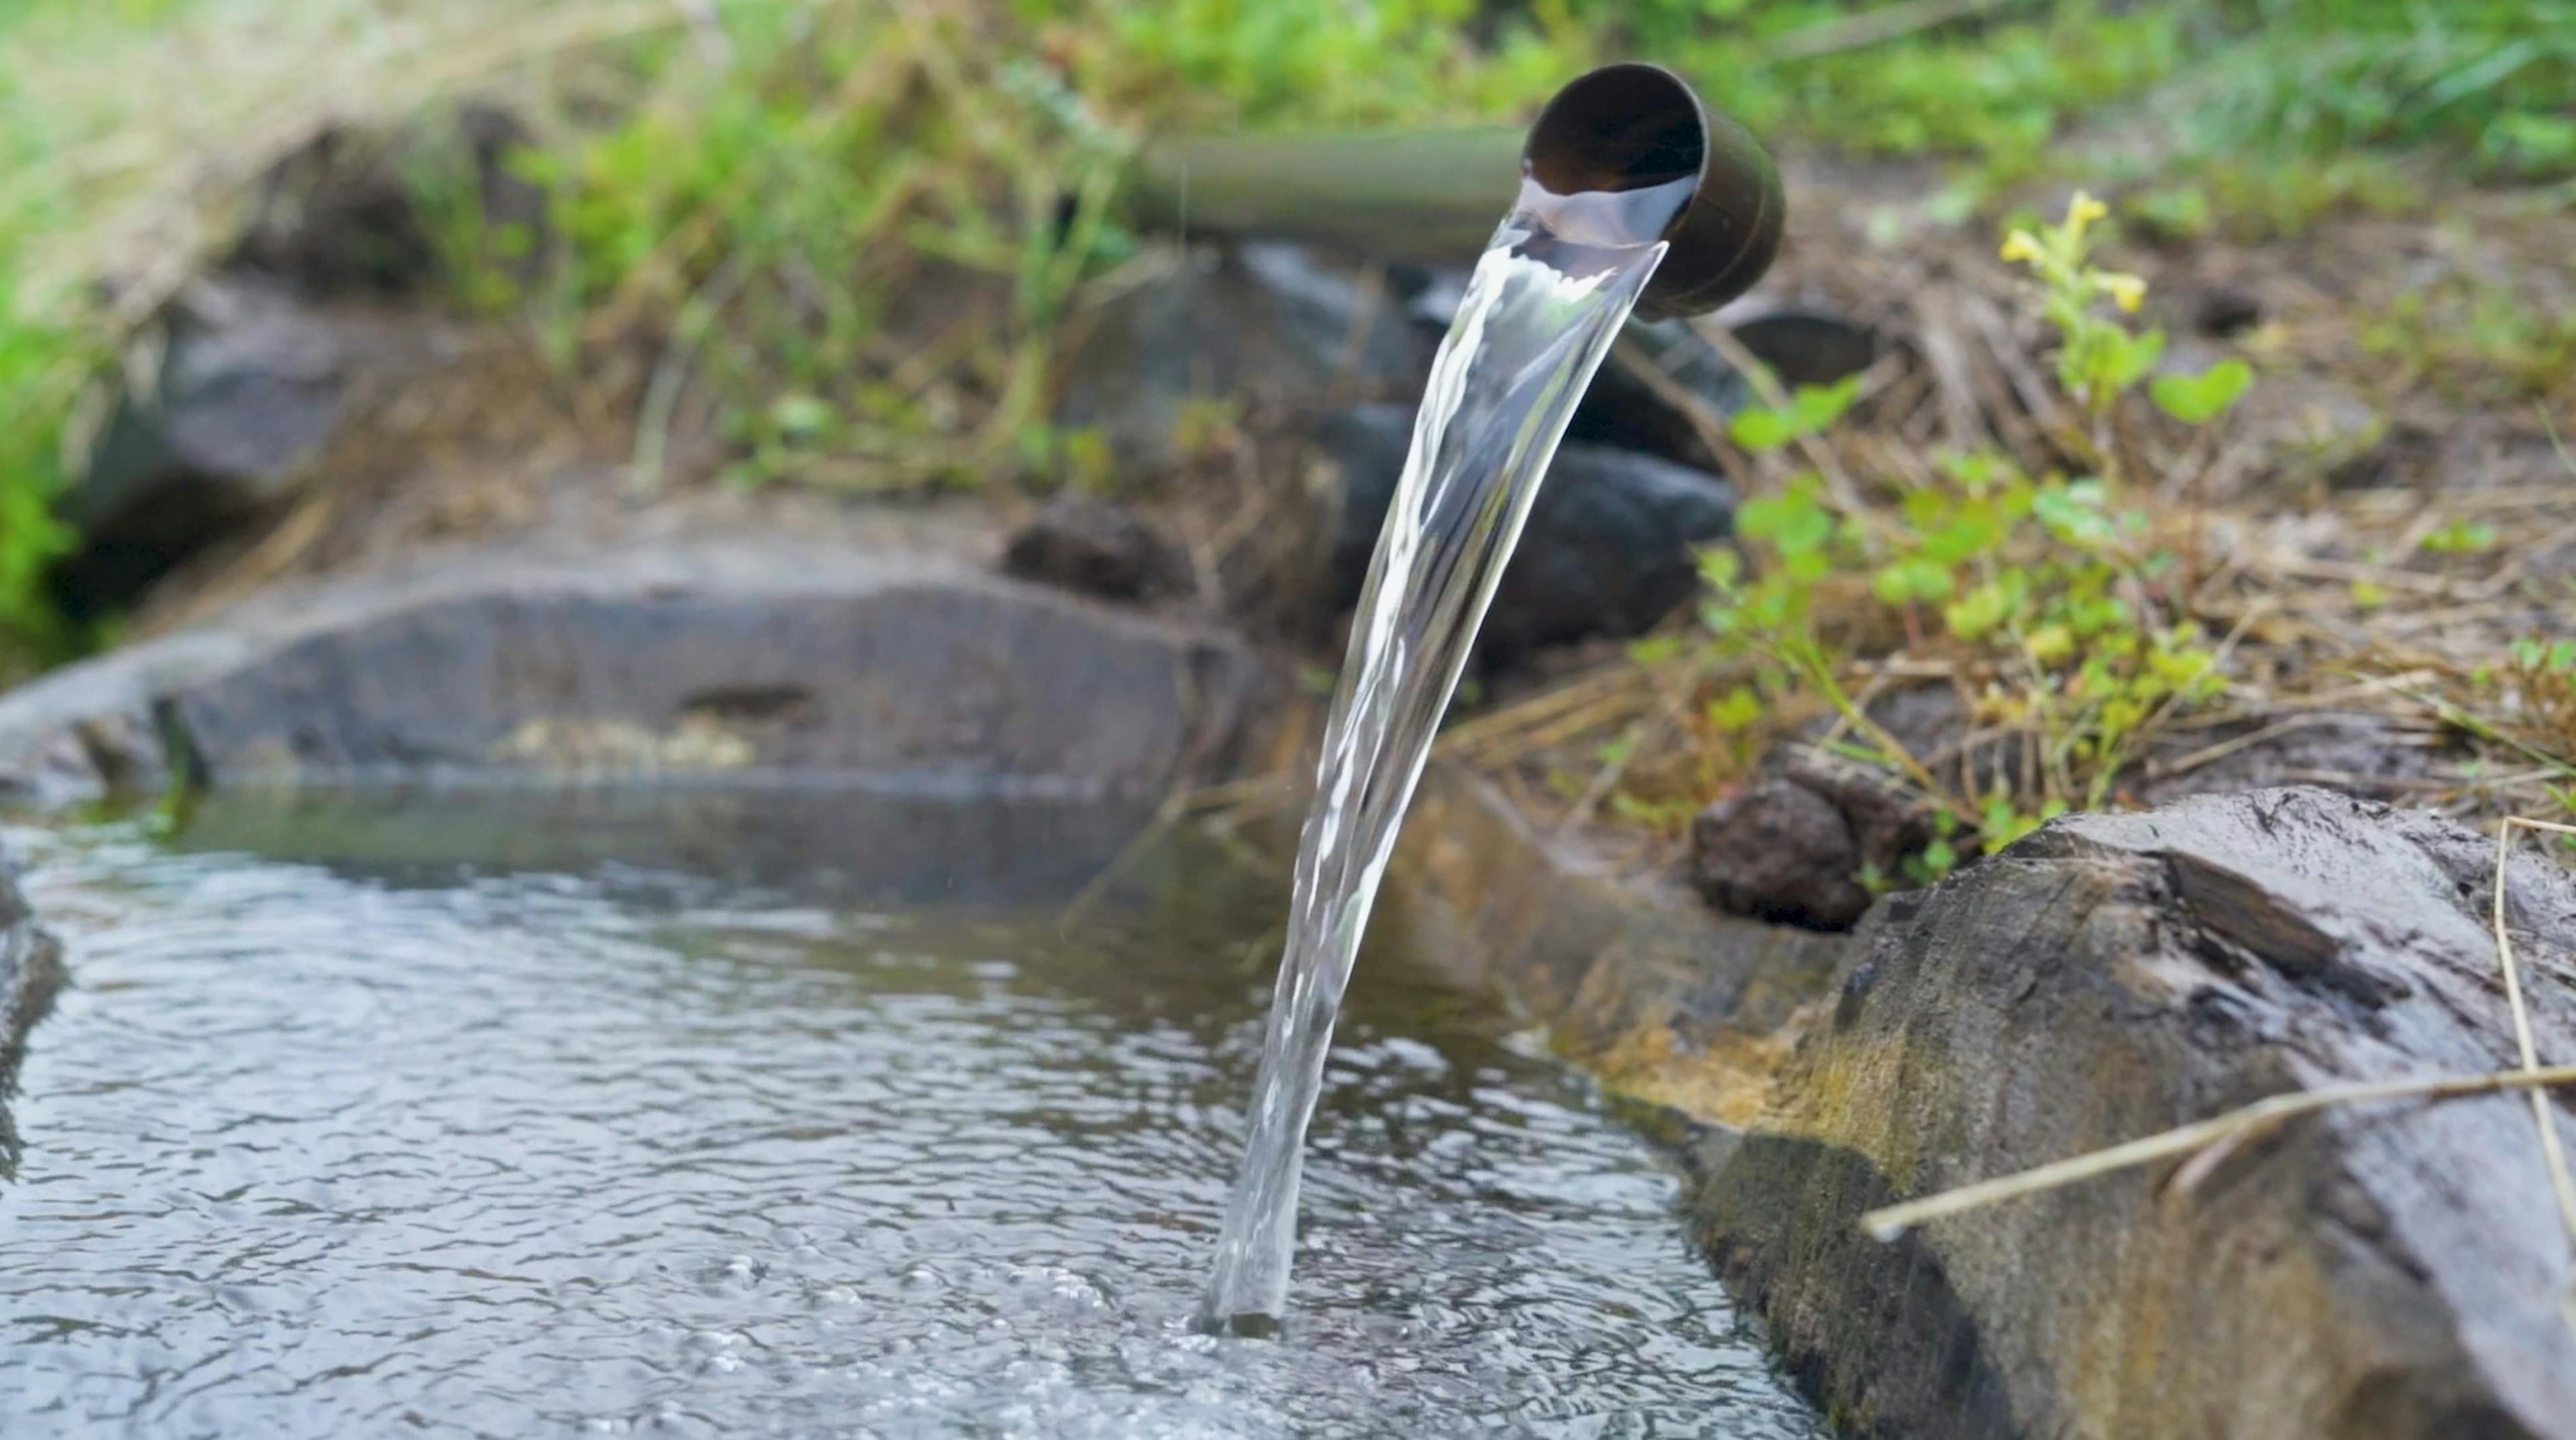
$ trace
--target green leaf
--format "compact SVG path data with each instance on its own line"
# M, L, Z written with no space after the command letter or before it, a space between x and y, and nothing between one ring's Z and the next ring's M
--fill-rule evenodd
M1770 409L1748 409L1735 416L1729 423L1729 435L1736 443L1754 452L1769 452L1785 447L1797 434L1791 417Z
M1706 710L1706 719L1713 729L1726 732L1741 731L1762 717L1763 709L1759 696L1749 686L1737 685L1720 698L1709 703Z
M2173 417L2189 424L2205 424L2225 413L2248 388L2253 378L2251 367L2240 358L2220 361L2196 375L2168 375L2156 377L2150 392L2155 403Z
M2045 487L2032 497L2032 512L2051 533L2061 541L2090 547L2105 544L2116 538L2117 526L2105 509L2108 494L2098 480L2085 480Z
M1861 376L1856 374L1828 386L1800 385L1794 393L1792 411L1794 421L1802 433L1814 433L1824 430L1846 413L1858 396Z
M1739 413L1729 422L1729 434L1736 443L1756 452L1776 451L1802 436L1818 433L1839 419L1857 399L1860 377L1855 375L1829 386L1799 385L1786 408L1754 408Z
M1670 663L1680 657L1685 646L1682 635L1667 633L1641 637L1630 642L1626 650L1630 660L1640 666L1655 667Z
M1873 591L1887 604L1898 605L1915 600L1934 602L1946 600L1953 591L1953 580L1948 567L1928 558L1910 557L1892 562L1876 572L1872 579Z
M1745 502L1738 511L1736 524L1738 533L1748 539L1766 541L1784 556L1818 551L1832 537L1834 517L1808 492L1802 488Z
M2483 553L2494 548L2499 538L2496 528L2492 525L2455 519L2425 535L2420 543L2420 548L2429 553L2446 554L2470 554Z
M1944 609L1945 622L1952 634L1961 639L1973 640L1996 628L2005 619L2009 609L2008 599L2000 585L1990 582L1975 587Z
M2113 391L2125 390L2147 374L2161 356L2166 338L2160 329L2151 329L2134 336L2125 336L2106 346L2099 378ZM2242 368L2242 362L2221 362L2236 364Z
M1701 579L1712 588L1722 592L1735 590L1743 573L1743 561L1739 553L1731 547L1721 544L1702 549L1697 558Z

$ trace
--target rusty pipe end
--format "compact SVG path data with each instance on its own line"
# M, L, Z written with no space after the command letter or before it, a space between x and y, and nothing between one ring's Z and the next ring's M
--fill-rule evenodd
M1660 233L1669 250L1637 306L1641 316L1663 318L1711 311L1750 288L1769 266L1778 248L1786 204L1777 171L1759 143L1730 117L1710 110L1680 77L1658 65L1628 62L1602 66L1571 81L1550 100L1532 125L1523 152L1523 174L1556 194L1634 190L1690 176L1697 180L1688 199Z

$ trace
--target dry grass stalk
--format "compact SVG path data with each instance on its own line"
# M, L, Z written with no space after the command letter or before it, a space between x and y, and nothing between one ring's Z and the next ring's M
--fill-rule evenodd
M2576 837L2576 827L2510 815L2499 826L2492 918L2499 959L2524 1075L2540 1073L2526 1000L2506 921L2506 872L2516 831L2522 829ZM2551 1179L2563 1226L2572 1250L2576 1250L2576 1178L2572 1178L2549 1101L2542 1090L2533 1089L2530 1096L2544 1161ZM2576 1334L2576 1273L2571 1273L2561 1297L2562 1314L2572 1334Z
M2280 1094L2212 1118L2111 1147L1865 1213L1857 1223L1874 1238L1890 1242L1917 1226L2165 1159L2192 1156L2214 1145L2235 1144L2299 1116L2339 1106L2399 1099L2447 1099L2517 1090L2576 1086L2576 1064L2480 1074L2361 1083Z

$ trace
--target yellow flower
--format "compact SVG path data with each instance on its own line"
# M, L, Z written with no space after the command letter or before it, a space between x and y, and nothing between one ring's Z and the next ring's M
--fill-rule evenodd
M2133 313L2140 309L2146 285L2140 276L2116 272L2095 272L2096 280L2112 297L2120 310Z
M2066 227L2070 237L2080 237L2088 225L2107 216L2109 212L2107 205L2079 189L2070 200L2067 214Z
M2029 231L2017 228L2010 231L2001 248L2000 256L2005 262L2038 261L2042 256L2042 249L2037 239Z

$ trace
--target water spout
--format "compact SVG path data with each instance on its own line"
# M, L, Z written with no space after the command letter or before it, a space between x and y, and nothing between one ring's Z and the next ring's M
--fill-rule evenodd
M1323 741L1315 796L1301 833L1289 927L1253 1101L1245 1164L1230 1201L1199 1323L1208 1328L1263 1334L1283 1314L1293 1248L1303 1139L1317 1100L1338 1007L1403 815L1489 602L1574 408L1632 309L1671 314L1717 305L1756 279L1776 246L1780 217L1776 174L1741 130L1719 126L1683 83L1658 67L1620 64L1572 83L1541 114L1524 152L1519 193L1472 273L1466 297L1438 353L1404 468L1364 586Z

